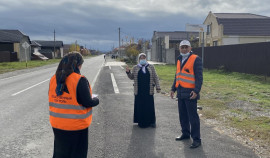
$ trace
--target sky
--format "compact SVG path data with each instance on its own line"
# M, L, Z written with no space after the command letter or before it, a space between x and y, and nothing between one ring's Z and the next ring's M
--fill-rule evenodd
M84 46L89 49L93 49L101 51L109 51L119 46L119 27L120 31L121 43L125 44L133 37L136 43L139 39L151 40L154 31L185 31L185 27L187 23L192 24L202 24L210 11L214 13L250 13L262 15L270 17L270 6L268 0L176 0L79 0L81 1L73 0L0 0L0 29L4 29L19 30L30 37L30 40L54 40L54 29L56 40L65 42L63 44L71 44L76 42L80 45Z

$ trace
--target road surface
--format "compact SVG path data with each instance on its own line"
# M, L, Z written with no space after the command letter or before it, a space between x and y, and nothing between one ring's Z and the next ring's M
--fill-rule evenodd
M155 103L157 127L141 129L137 125L132 123L133 115L133 104L134 100L133 89L133 82L127 78L125 71L125 66L121 63L108 58L105 64L103 56L85 59L81 73L87 77L93 88L93 93L98 94L100 99L100 104L93 108L93 121L89 129L89 142L88 157L91 158L191 158L195 157L198 158L257 158L253 151L230 138L215 131L213 128L206 125L201 121L202 146L196 149L190 149L191 140L181 141L175 141L175 137L180 134L180 127L178 117L177 102L161 94L155 94ZM48 106L48 95L49 79L55 72L57 64L49 66L13 72L0 75L0 108L0 158L10 157L15 158L47 158L52 157L53 147L53 133L49 123Z

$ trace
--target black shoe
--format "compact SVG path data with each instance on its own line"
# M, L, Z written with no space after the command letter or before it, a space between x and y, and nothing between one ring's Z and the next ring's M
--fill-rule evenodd
M196 148L200 146L201 146L201 142L195 141L194 140L190 147L191 148Z
M184 135L182 135L175 138L176 141L180 141L186 139L190 139L190 136Z

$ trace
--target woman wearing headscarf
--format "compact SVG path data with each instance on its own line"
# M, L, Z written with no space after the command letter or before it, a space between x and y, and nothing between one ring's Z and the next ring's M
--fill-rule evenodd
M88 127L90 126L92 119L92 107L93 107L99 104L99 99L95 97L92 98L92 90L90 85L88 81L84 76L80 74L80 70L84 61L82 55L76 52L73 52L63 57L59 64L55 74L50 80L49 95L49 102L50 122L53 129L54 137L54 149L53 158L86 158L88 149Z
M134 106L134 123L138 123L138 126L142 128L149 127L156 127L155 109L154 104L154 87L156 87L156 91L159 93L161 89L160 90L159 80L155 70L154 66L150 64L146 61L146 54L142 53L138 55L138 64L133 67L131 72L127 66L126 71L126 72L128 76L131 80L134 80L134 93L135 97Z

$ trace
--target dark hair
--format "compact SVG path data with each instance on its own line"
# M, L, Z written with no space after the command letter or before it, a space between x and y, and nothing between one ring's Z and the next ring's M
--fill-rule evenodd
M80 53L76 52L71 52L63 57L59 64L55 74L56 75L56 79L57 83L56 92L57 96L61 95L63 94L63 90L66 89L66 85L65 83L66 79L70 74L74 72L80 74L80 71L78 67L83 64L84 61L82 56Z

